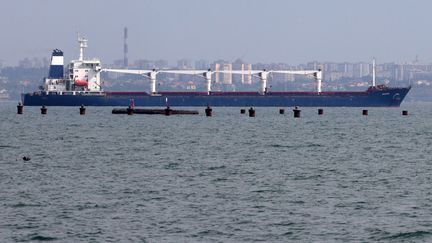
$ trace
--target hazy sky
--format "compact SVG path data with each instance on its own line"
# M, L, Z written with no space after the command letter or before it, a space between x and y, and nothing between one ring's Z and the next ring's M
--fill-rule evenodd
M0 58L4 65L13 65L25 57L49 57L51 49L58 48L63 50L67 60L78 57L78 50L75 33L80 32L90 40L86 56L101 58L104 64L123 57L123 29L126 25L129 30L129 59L166 59L172 63L181 58L197 59L202 58L210 60L221 59L230 61L239 57L249 62L283 62L295 64L313 60L324 61L368 61L375 55L379 62L392 61L401 62L412 61L417 53L421 62L432 63L432 1L427 0L248 0L68 0L0 0L0 19L2 35L0 49Z

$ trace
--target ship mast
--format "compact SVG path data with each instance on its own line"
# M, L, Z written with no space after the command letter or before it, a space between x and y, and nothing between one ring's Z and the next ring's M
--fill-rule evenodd
M373 59L372 68L373 66L372 77L372 86L375 87L376 85L376 67L375 56Z
M80 37L78 34L78 41L80 46L80 50L79 61L83 61L84 57L84 48L88 47L87 46L87 39L83 38L85 37Z

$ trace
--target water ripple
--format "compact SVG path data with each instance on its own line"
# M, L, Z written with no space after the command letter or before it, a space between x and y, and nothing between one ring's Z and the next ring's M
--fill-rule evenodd
M316 110L304 108L301 120L279 115L275 108L257 108L257 118L240 116L237 108L214 108L214 117L194 116L113 116L109 107L103 108L89 107L89 113L81 117L73 107L51 107L48 115L41 117L38 107L27 107L23 116L15 115L15 102L12 106L0 105L0 159L0 239L5 242L24 241L91 242L314 242L431 241L432 189L432 163L430 159L430 146L432 142L431 106L412 105L404 108L411 110L409 117L401 117L399 109L370 109L368 118L361 116L360 109L328 108L324 116L316 117ZM23 156L31 157L31 161L22 161Z

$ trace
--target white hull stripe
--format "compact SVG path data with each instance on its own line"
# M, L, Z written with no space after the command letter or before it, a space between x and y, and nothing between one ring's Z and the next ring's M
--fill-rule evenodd
M51 65L62 65L64 64L64 60L63 56L52 56Z

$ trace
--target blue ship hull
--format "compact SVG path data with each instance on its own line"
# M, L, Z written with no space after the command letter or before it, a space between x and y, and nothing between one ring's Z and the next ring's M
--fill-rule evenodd
M61 94L40 92L22 94L22 100L24 105L29 106L78 106L82 105L87 106L129 106L132 100L136 106L166 106L167 102L171 106L207 106L240 107L291 107L295 106L308 107L398 107L401 103L409 91L411 87L401 88L374 88L372 87L365 91L347 92L323 92L319 94L315 92L270 92L264 95L257 92L213 92L209 95L204 92L161 92L156 95L150 95L145 92L118 92L80 93L65 92Z

